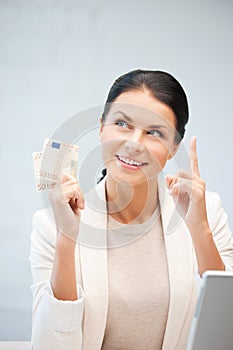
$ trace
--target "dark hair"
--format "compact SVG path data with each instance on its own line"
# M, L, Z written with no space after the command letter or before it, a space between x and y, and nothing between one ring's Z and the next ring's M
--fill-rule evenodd
M116 99L120 95L125 92L135 90L148 90L154 98L170 107L176 116L176 130L175 143L178 144L184 136L185 130L185 126L188 122L189 114L188 103L186 95L180 83L169 73L161 71L143 70L138 69L129 72L116 79L110 90L106 100L102 117L102 123L104 123L107 115L111 107L111 105Z

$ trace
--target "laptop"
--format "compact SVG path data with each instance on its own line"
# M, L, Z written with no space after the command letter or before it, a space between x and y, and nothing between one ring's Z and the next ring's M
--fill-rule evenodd
M222 271L208 271L203 274L203 282L196 307L195 313L190 330L187 347L186 350L233 350L233 273Z

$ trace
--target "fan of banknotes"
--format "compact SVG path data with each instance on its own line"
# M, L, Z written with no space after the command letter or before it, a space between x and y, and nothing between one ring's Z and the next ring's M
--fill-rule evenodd
M54 187L64 173L76 176L78 160L78 145L73 145L67 144L50 138L46 138L43 147L42 151L32 153L35 181L36 191L48 191L54 188Z

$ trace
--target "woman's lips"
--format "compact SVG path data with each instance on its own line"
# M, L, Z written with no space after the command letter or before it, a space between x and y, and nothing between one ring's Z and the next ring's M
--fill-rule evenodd
M149 163L140 162L136 160L130 159L130 158L117 155L116 156L117 158L123 167L130 169L134 169L134 170L138 169L147 164Z

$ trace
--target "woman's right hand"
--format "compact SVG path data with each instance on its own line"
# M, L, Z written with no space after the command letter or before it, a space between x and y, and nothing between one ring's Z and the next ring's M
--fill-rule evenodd
M84 198L82 192L78 183L77 179L71 175L65 174L62 178L61 182L56 184L55 188L50 192L49 197L50 202L52 207L55 219L57 229L58 237L62 235L62 234L76 242L79 230L79 227L81 212L79 211L85 209Z

